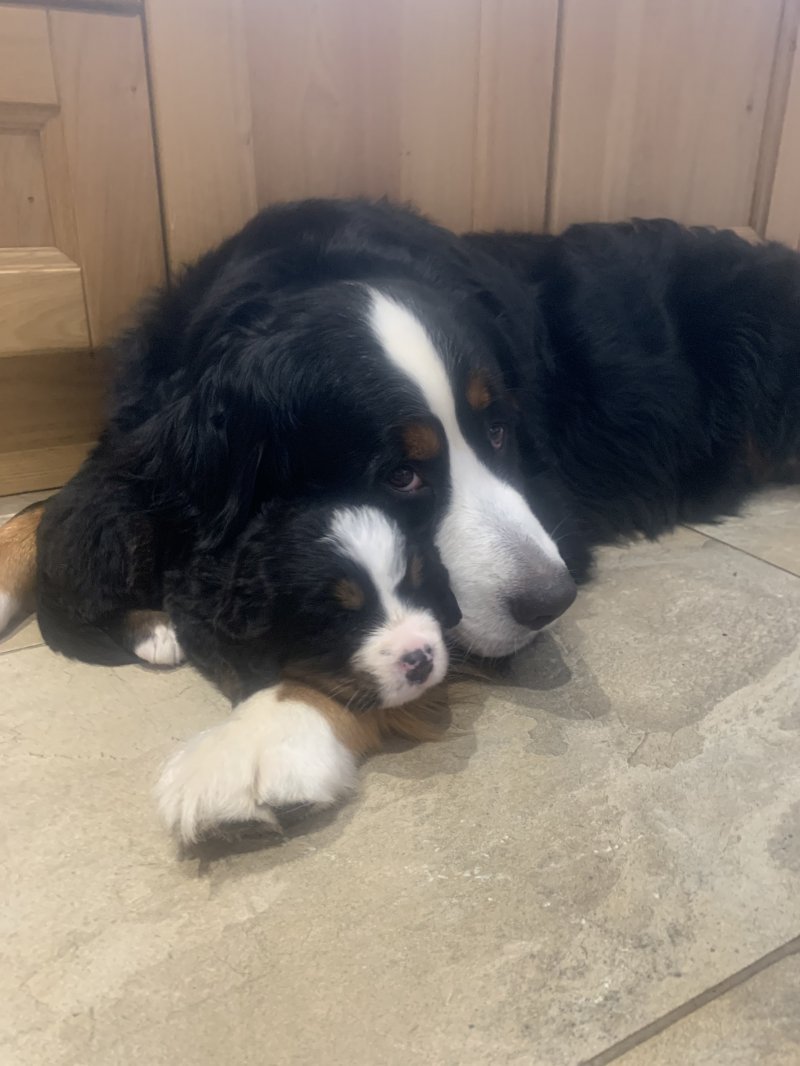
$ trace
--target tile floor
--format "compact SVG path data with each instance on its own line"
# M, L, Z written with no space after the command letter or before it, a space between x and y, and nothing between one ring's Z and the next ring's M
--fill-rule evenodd
M443 741L369 760L358 799L334 814L299 825L280 843L179 859L155 818L150 791L160 763L178 741L225 714L225 701L190 671L110 670L70 663L49 653L30 624L0 647L3 845L0 1059L4 1066L318 1066L571 1066L617 1062L624 1066L798 1066L800 1044L800 489L776 489L759 498L744 518L603 554L598 577L563 620L489 683L469 682L451 687L454 726Z

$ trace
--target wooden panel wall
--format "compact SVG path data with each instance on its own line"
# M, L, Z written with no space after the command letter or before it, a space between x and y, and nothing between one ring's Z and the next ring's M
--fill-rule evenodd
M554 150L551 225L556 231L571 221L624 218L633 215L659 215L715 225L746 225L749 219L782 4L779 0L605 0L600 4L578 0L565 0L558 117Z
M396 0L245 0L258 203L314 195L385 195L416 202L441 222L459 229L471 227L475 214L482 226L511 225L534 227L543 224L557 8L557 0Z
M792 7L792 21L785 30L791 38L789 53L791 60L782 122L777 140L777 155L773 181L769 198L766 225L766 237L784 241L800 250L800 54L797 50L800 7L798 0L790 0L786 5Z
M792 50L800 0L295 0L148 0L150 49L171 260L176 263L234 229L254 206L307 196L380 195L412 200L434 218L457 229L502 227L557 231L576 220L669 215L687 223L756 228L795 243L800 235L796 190L800 184L800 79Z
M256 210L250 119L250 95L241 0L146 0L148 44L161 175L162 204L170 265L176 269L240 227Z

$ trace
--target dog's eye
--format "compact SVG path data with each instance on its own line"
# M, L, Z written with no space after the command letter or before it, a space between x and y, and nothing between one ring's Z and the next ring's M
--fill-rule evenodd
M406 493L415 492L422 488L424 483L420 476L410 466L401 466L392 471L387 480L389 485L394 489Z
M492 446L496 450L500 450L503 446L505 442L507 429L505 424L501 422L495 422L490 425L487 432L488 438Z

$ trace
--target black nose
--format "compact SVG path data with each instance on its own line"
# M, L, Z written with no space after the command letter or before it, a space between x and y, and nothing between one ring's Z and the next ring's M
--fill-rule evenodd
M401 657L400 662L405 672L406 680L412 684L422 684L431 674L433 667L433 656L431 647L427 645L423 648L419 648L407 653Z
M511 615L517 623L529 629L536 630L543 628L562 614L571 606L577 596L577 589L569 573L564 570L564 574L546 584L533 583L531 588L510 598L508 602Z

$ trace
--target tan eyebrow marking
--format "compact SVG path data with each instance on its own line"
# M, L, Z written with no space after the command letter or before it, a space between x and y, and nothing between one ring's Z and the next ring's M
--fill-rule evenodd
M338 581L334 587L334 595L338 602L347 610L359 610L364 606L366 599L363 588L355 581L351 579L343 578Z
M473 410L480 411L485 410L491 403L491 394L486 374L481 370L471 371L468 379L467 386L466 395L468 403Z
M415 553L411 559L408 571L410 581L413 588L417 589L421 587L423 575L423 562L422 558L419 554Z
M433 459L441 453L442 443L438 433L432 425L422 422L408 424L402 431L402 436L405 447L407 458L420 461Z

